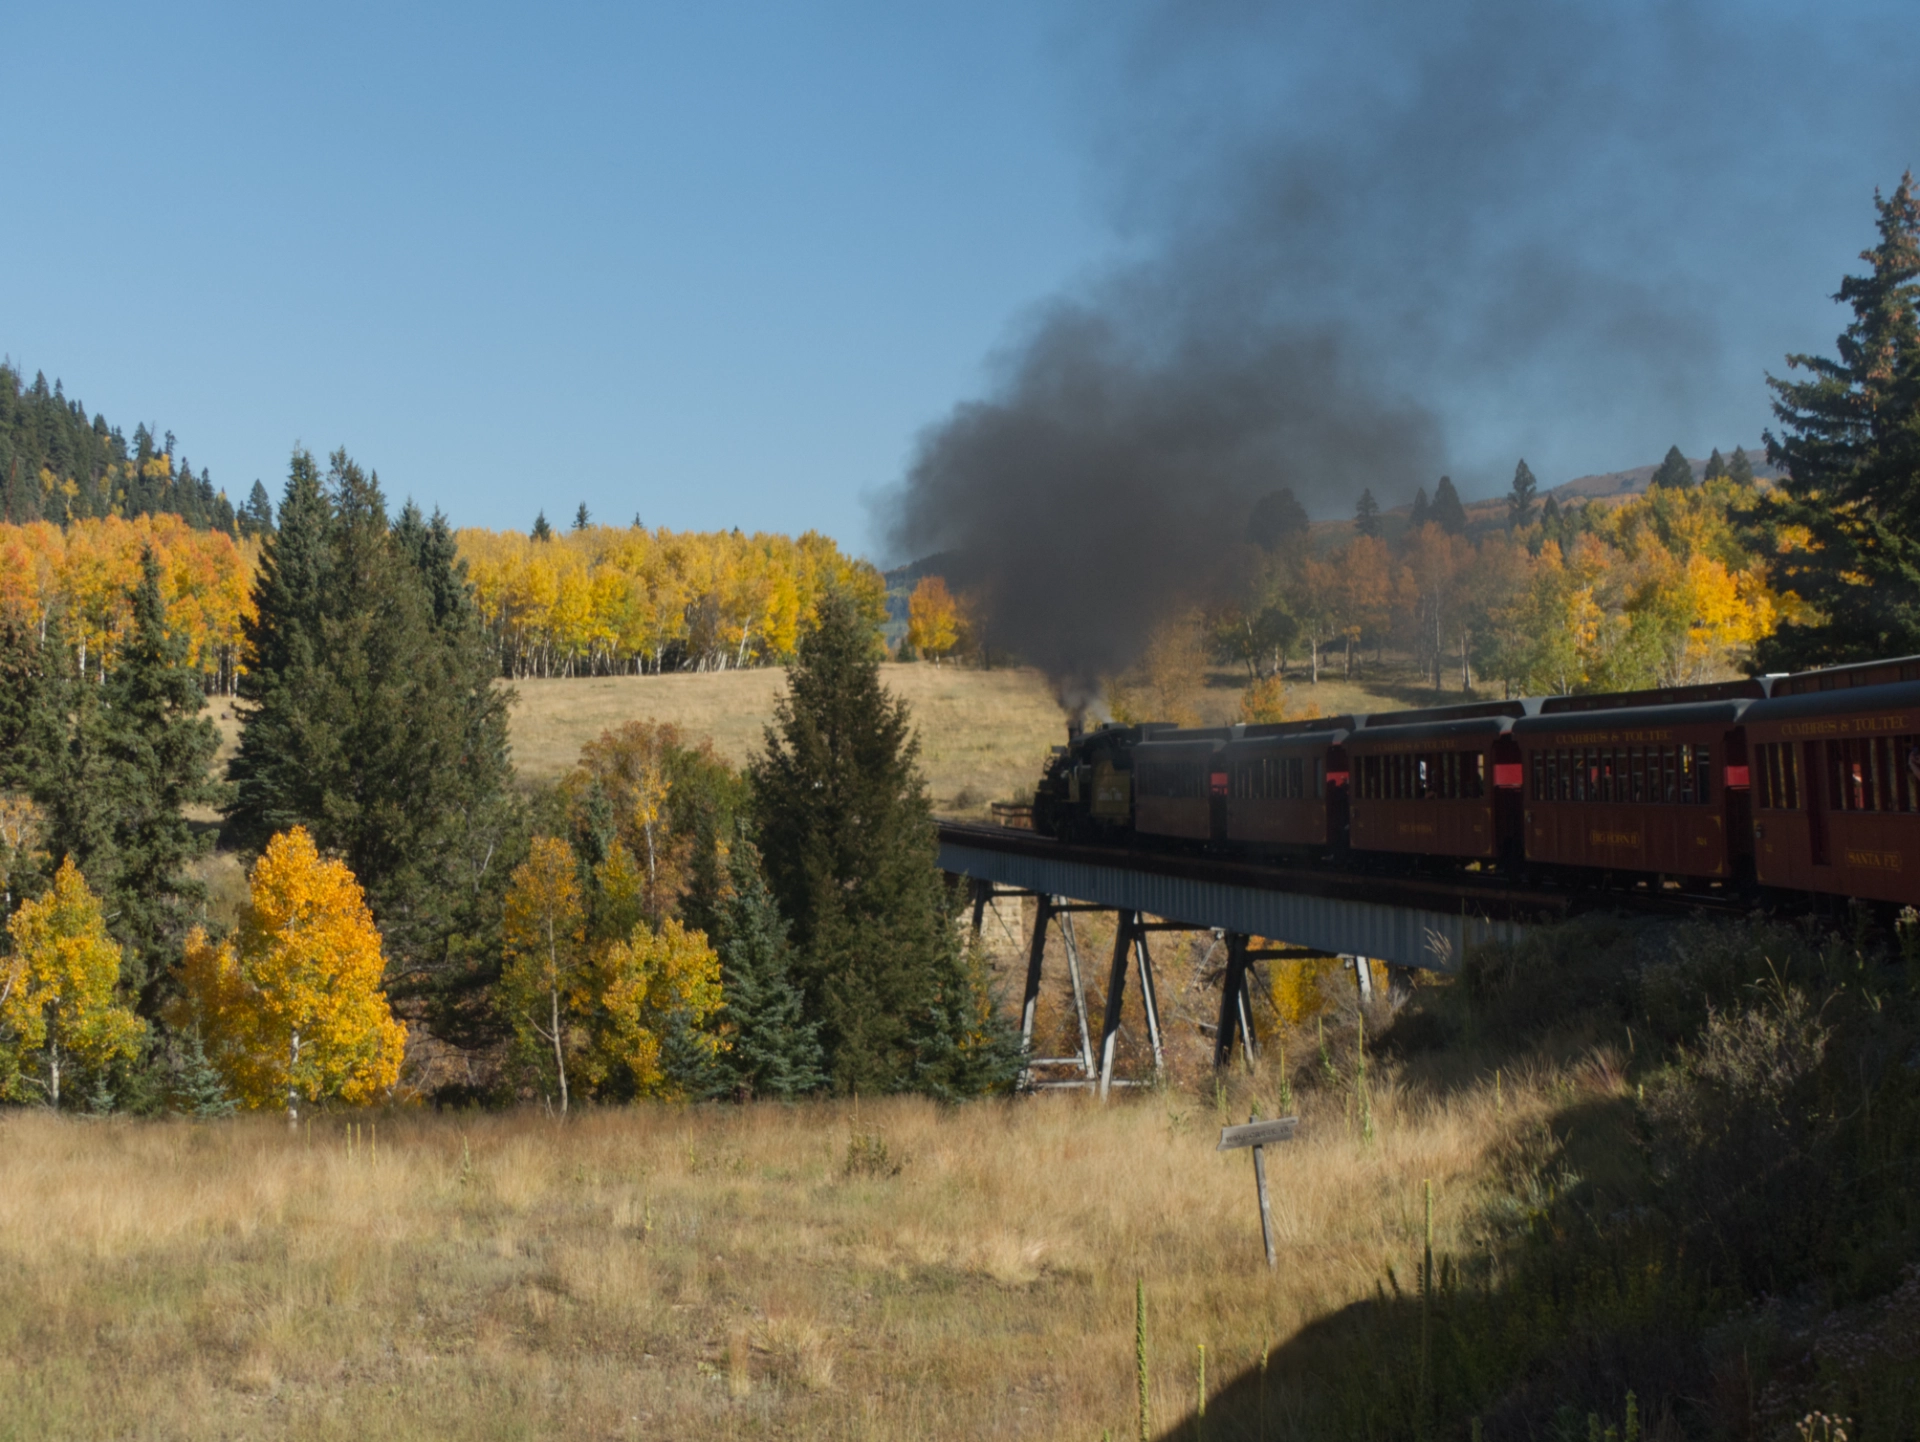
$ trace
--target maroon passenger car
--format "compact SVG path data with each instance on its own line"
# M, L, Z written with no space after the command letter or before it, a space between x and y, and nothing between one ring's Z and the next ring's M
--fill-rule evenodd
M1744 719L1753 779L1755 865L1763 885L1920 907L1920 657L1778 677L1771 699L1751 705Z
M1767 693L1764 681L1742 682L1611 695L1551 698L1542 703L1541 714L1514 722L1513 735L1526 757L1524 835L1526 859L1532 863L1654 875L1732 880L1750 854L1747 756L1739 724L1743 713Z
M1515 699L1374 715L1343 744L1350 771L1349 838L1354 851L1413 853L1454 861L1490 861L1519 854L1521 758L1510 732L1517 719L1536 713L1539 701Z
M1160 731L1133 749L1134 787L1134 829L1139 835L1205 842L1219 837L1228 784L1221 752L1237 728L1197 728Z
M1346 841L1348 790L1344 742L1360 722L1351 715L1247 725L1224 747L1224 762L1229 778L1229 794L1225 805L1224 836L1228 842L1317 853L1344 847Z

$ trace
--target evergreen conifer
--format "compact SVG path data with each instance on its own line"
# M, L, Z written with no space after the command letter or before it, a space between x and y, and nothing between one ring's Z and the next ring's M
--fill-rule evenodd
M397 990L468 970L497 922L500 876L517 860L518 808L510 793L505 694L493 687L494 667L444 517L424 520L410 503L390 526L377 479L341 452L334 453L324 484L310 455L295 454L276 532L266 540L255 590L257 617L247 628L251 660L238 689L248 703L239 753L229 770L237 789L228 824L235 839L254 846L295 825L306 826L319 846L342 857L360 881L401 973Z
M218 1070L207 1056L199 1026L193 1026L171 1037L165 1057L165 1103L175 1113L205 1119L225 1117L234 1114L238 1104Z
M273 509L269 493L260 480L256 479L247 500L240 509L237 518L238 527L243 535L252 536L265 535L273 530Z
M44 643L38 742L27 753L29 793L45 815L47 857L52 865L69 858L87 875L109 885L118 868L115 825L119 780L112 765L110 725L99 685L73 676L62 621L57 613L49 618Z
M1544 502L1541 512L1541 522L1543 538L1555 540L1564 550L1568 541L1564 533L1564 516L1556 496L1549 492Z
M1649 490L1662 488L1687 489L1692 487L1694 480L1691 465L1676 445L1671 447L1649 481Z
M1728 463L1716 447L1712 450L1704 468L1702 479L1707 482L1726 478L1729 474Z
M538 541L550 541L553 535L552 527L544 515L544 509L537 513L536 520L530 532L531 539Z
M1749 457L1744 449L1737 446L1728 464L1728 478L1738 485L1749 488L1755 486L1756 480Z
M1255 504L1249 520L1248 535L1255 544L1269 551L1278 550L1290 540L1306 535L1310 519L1290 487L1284 486L1264 496Z
M1466 514L1450 476L1443 475L1437 484L1433 498L1432 519L1450 534L1458 535L1464 534L1467 524Z
M1765 669L1791 669L1920 652L1920 199L1909 171L1890 198L1875 194L1879 243L1863 255L1869 271L1843 279L1837 298L1853 310L1853 320L1837 341L1838 359L1790 354L1788 366L1810 373L1805 382L1768 377L1783 434L1767 436L1767 460L1787 471L1784 480L1760 501L1759 518L1777 531L1785 526L1803 527L1811 543L1778 550L1773 563L1774 585L1809 599L1825 614L1821 620L1788 622L1757 648L1756 661Z
M1380 533L1380 508L1370 489L1364 488L1356 505L1354 526L1357 535L1376 538Z
M735 1095L786 1098L817 1090L826 1082L817 1024L805 1018L803 995L792 978L787 928L762 875L756 848L742 837L727 857L731 891L721 905L715 940L722 968L723 1022L729 1032L729 1047L717 1058L724 1090Z
M590 512L584 501L579 504L571 529L577 532L587 530L591 523Z
M157 561L150 550L142 550L140 582L132 593L132 628L121 655L103 685L114 787L115 869L105 888L115 934L126 946L125 982L143 991L144 1010L151 1013L158 1002L156 991L187 929L190 905L204 899L205 887L186 874L187 862L211 848L212 836L196 831L183 814L187 806L219 806L226 792L209 774L219 739L212 722L201 714L205 700L198 671L190 664L188 639L168 625Z
M1516 467L1508 500L1508 528L1518 530L1532 523L1534 514L1538 485L1535 477L1525 460L1521 458Z
M950 1052L969 1061L988 1052L998 1037L990 1019L971 1013L978 989L958 985L968 974L955 923L956 909L937 870L935 832L907 707L880 684L877 630L850 594L834 590L821 601L815 624L804 634L762 756L751 766L752 804L767 882L793 931L808 1019L819 1022L832 1082L840 1092L884 1092L983 1082L983 1077L951 1062Z
M11 612L0 615L0 792L29 792L36 776L45 768L48 745L58 745L58 711L55 699L58 686L57 662L27 624Z
M1415 534L1426 524L1433 519L1431 505L1425 488L1422 486L1417 489L1411 508L1409 520L1409 532Z

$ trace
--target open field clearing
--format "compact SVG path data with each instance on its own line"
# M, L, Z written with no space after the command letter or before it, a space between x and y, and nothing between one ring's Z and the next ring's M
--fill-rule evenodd
M553 781L575 763L581 746L605 729L633 720L670 721L691 738L710 737L718 753L741 766L763 746L763 733L786 682L784 669L762 668L728 672L517 681L512 736L517 771L525 781ZM983 812L989 803L1031 788L1051 747L1064 740L1065 718L1039 672L1025 668L985 670L911 663L884 665L881 677L890 690L907 701L920 735L922 764L937 806L943 813ZM1318 687L1290 676L1295 704L1327 714L1432 704L1433 693L1400 675L1401 667L1375 686L1370 680L1344 681L1327 668ZM1208 725L1236 720L1243 678L1220 671L1193 701ZM1450 690L1444 701L1463 699Z
M524 782L552 782L573 766L584 743L629 720L670 721L691 739L711 738L718 754L739 767L763 746L763 734L785 685L784 668L758 668L723 672L517 681L511 733L517 772ZM909 703L921 740L922 765L940 813L984 815L989 804L1032 788L1050 748L1064 740L1065 719L1040 673L1026 668L982 670L910 662L883 666L883 682ZM1450 689L1438 701L1406 665L1368 666L1361 679L1342 680L1336 663L1323 666L1321 683L1310 686L1297 667L1288 675L1294 707L1327 715L1459 702L1462 694ZM1237 718L1243 676L1217 671L1193 703L1206 725L1227 724ZM238 748L241 705L218 696L206 708L222 738L214 769L221 775Z
M1245 1078L1219 1108L1175 1092L1144 1094L1104 1110L1069 1095L945 1110L923 1101L732 1108L643 1107L574 1117L389 1115L359 1121L357 1147L334 1116L292 1135L273 1117L214 1124L91 1122L15 1112L0 1123L8 1165L0 1216L0 1434L27 1437L574 1437L1095 1438L1134 1435L1133 1310L1136 1278L1146 1285L1155 1432L1172 1433L1193 1406L1197 1344L1208 1344L1210 1388L1223 1388L1308 1322L1372 1292L1387 1263L1412 1276L1420 1246L1421 1179L1434 1178L1440 1242L1457 1247L1491 1157L1541 1106L1509 1084L1501 1112L1478 1090L1440 1103L1380 1089L1372 1144L1359 1141L1336 1092L1306 1103L1300 1140L1269 1153L1281 1266L1264 1269L1247 1154L1215 1155L1216 1126L1252 1094ZM1268 1387L1272 1437L1295 1435L1287 1374L1277 1365Z
M764 729L785 686L784 669L762 668L713 673L517 681L512 736L517 769L525 781L552 781L575 763L581 746L607 728L632 720L672 722L690 738L710 737L719 754L740 766L762 747ZM910 705L921 739L921 759L937 806L944 811L978 811L1036 780L1049 747L1064 741L1064 718L1039 673L1026 669L984 671L917 663L882 667L883 682Z

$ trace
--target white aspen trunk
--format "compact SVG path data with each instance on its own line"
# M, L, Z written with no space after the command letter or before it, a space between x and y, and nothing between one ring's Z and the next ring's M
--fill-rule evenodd
M51 1040L49 1046L50 1101L53 1109L58 1111L60 1103L61 1062L59 1046L57 1040Z
M287 1106L289 1130L297 1133L298 1125L298 1095L296 1078L301 1043L299 1033L297 1029L291 1034L289 1084Z
M557 944L553 918L549 915L547 923L550 963L550 1008L551 1038L555 1056L562 1117L567 1114L569 1101L568 1084L564 1061L564 1053L560 1022Z
M552 1035L556 1061L561 1112L563 1117L567 1114L569 1101L567 1076L565 1070L563 1049L561 1039L557 983L550 990Z

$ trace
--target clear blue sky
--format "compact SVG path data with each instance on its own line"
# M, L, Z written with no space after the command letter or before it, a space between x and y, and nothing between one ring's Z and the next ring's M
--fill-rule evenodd
M525 527L537 508L564 522L583 499L598 519L689 527L820 528L883 560L869 504L899 481L922 431L992 383L992 358L1051 295L1082 293L1128 265L1245 241L1233 200L1249 155L1308 144L1326 118L1298 77L1358 65L1390 90L1396 79L1396 8L1370 2L1379 51L1352 54L1353 30L1291 21L1349 7L1213 5L968 4L311 6L74 4L11 7L0 44L0 85L11 133L0 254L0 350L123 426L157 423L238 502L257 476L277 495L291 446L346 447L388 485L468 524ZM1544 481L1757 436L1766 416L1760 373L1789 348L1828 348L1841 319L1825 298L1870 234L1870 192L1920 156L1912 102L1916 27L1907 8L1859 4L1826 36L1811 98L1779 66L1802 62L1809 42L1782 21L1723 59L1711 103L1772 120L1709 126L1696 146L1646 131L1648 87L1693 85L1686 63L1766 9L1696 4L1639 8L1708 19L1650 73L1586 95L1577 134L1611 136L1613 160L1576 167L1583 216L1629 215L1597 269L1646 260L1670 295L1714 328L1698 388L1632 387L1559 425L1549 376L1576 375L1592 354L1490 372L1482 388L1410 370L1398 382L1440 409L1469 494L1501 487L1517 451L1532 446ZM1616 368L1673 338L1623 325L1607 363ZM1479 217L1494 227L1511 196L1493 188ZM1514 297L1466 294L1454 306L1514 305Z

